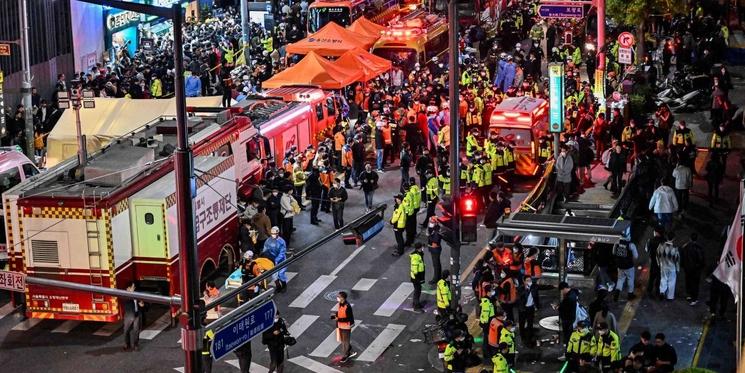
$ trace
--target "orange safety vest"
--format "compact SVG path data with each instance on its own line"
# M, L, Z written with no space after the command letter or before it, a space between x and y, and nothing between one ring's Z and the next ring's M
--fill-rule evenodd
M327 188L330 188L331 184L331 182L334 178L334 174L333 171L329 171L320 174L320 180L323 185Z
M515 302L517 298L517 290L515 285L510 278L506 278L499 286L500 290L498 297L500 302L509 304ZM503 290L507 282L509 285L509 292L505 293Z
M337 132L334 136L335 144L335 150L337 151L341 151L343 146L344 145L346 140L344 134L340 131L341 132Z
M527 277L541 277L542 275L542 269L540 265L536 262L531 260L532 261L526 261L524 264L525 273L523 274Z
M346 302L344 305L340 305L338 308L337 313L337 320L340 319L346 319L347 317L347 311L348 305ZM351 329L351 322L347 321L341 322L343 321L337 321L337 327L340 329Z
M292 174L294 170L294 164L288 162L284 164L284 167L283 167L286 172Z
M392 144L391 131L391 127L389 126L384 126L382 129L382 133L384 142L387 146L388 145Z
M488 344L493 347L497 347L499 343L499 337L501 333L501 329L502 329L504 325L503 321L495 317L490 321L488 333Z
M518 252L516 257L514 253L511 257L511 262L509 266L509 270L516 272L520 270L523 264L522 261L522 254Z
M342 150L342 154L341 163L342 167L350 167L352 164L353 160L352 156L352 152L351 150L347 151Z
M508 265L511 261L511 253L509 249L508 248L504 248L501 254L499 252L496 248L492 250L492 254L498 266L504 266Z

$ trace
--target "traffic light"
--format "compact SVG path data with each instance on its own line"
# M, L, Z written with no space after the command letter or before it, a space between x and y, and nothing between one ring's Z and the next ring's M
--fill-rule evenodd
M452 219L453 211L452 204L441 201L437 204L437 209L440 210L440 214L437 214L437 218L440 228L440 235L443 241L447 242L451 247L456 241L457 234L454 234L453 229L453 224Z
M474 196L466 195L461 198L460 203L460 214L461 218L460 220L461 242L477 242L477 222L478 208L479 208L477 200Z

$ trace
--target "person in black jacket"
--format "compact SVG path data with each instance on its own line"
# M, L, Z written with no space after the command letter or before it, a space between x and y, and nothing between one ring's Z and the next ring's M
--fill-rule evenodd
M561 330L564 344L567 344L574 329L573 325L576 318L576 311L578 299L578 291L572 288L565 282L560 282L559 287L562 297L561 301L558 307L561 326Z
M355 183L355 186L357 186L359 180L359 176L363 170L363 166L365 163L365 146L362 141L362 136L357 135L353 144L352 145L353 171L353 179Z
M523 285L518 288L518 305L519 329L520 337L524 344L533 343L533 328L535 311L540 308L540 299L538 289L538 287L532 283L532 277L525 277L523 280Z
M271 190L271 194L267 197L266 202L266 212L271 222L271 226L281 226L280 213L281 204L280 206L281 197L278 188L274 187Z
M310 223L313 225L318 225L321 221L317 218L320 205L322 191L322 188L319 176L319 172L317 167L313 167L309 176L306 181L306 192L307 198L311 200Z
M274 323L272 327L263 333L262 338L262 344L267 345L270 355L270 363L269 372L276 372L280 373L283 372L284 364L284 350L285 346L284 341L285 336L289 334L284 320L280 316L278 311L275 316Z
M139 350L139 335L142 325L142 321L145 308L145 303L142 301L130 299L125 299L120 302L124 304L124 336L125 342L124 351L132 349ZM131 283L126 289L131 292L135 292L135 284Z
M331 207L332 211L334 227L336 229L341 229L344 225L344 220L343 215L344 209L344 205L348 197L347 190L341 187L341 182L339 178L335 178L332 187L329 192L329 199L331 203Z
M621 143L617 142L615 145L614 149L610 154L610 158L608 164L608 168L611 173L610 179L605 182L604 187L606 187L610 181L611 187L611 191L614 197L619 195L623 186L622 181L623 175L626 170L626 155L622 148Z
M401 182L401 188L400 186L401 193L405 193L404 186L406 184L409 182L409 171L412 161L412 156L410 151L410 147L408 143L403 143L400 155L400 160Z
M365 200L366 212L369 212L373 207L373 200L374 192L378 187L378 181L379 177L377 173L373 171L370 163L365 163L365 171L358 175L358 179L361 184L360 188L364 191Z
M429 155L429 152L427 148L423 148L422 155L418 158L415 164L415 171L420 179L420 185L422 198L420 199L423 201L427 201L426 194L426 184L428 180L427 173L429 170L434 176L434 163L432 159ZM426 225L426 220L425 222L423 225Z
M492 192L488 195L490 201L487 207L483 223L486 228L493 229L495 230L491 237L496 237L497 222L511 207L511 203L502 191L497 193Z

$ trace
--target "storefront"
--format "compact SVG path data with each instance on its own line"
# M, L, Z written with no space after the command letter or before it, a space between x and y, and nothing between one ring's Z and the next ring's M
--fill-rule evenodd
M171 32L172 22L165 18L112 8L104 7L103 11L104 29L104 41L106 50L112 53L125 46L132 56L143 38L161 37ZM136 0L141 3L163 7L170 7L174 4L180 4L185 10L186 18L197 17L199 8L199 0Z

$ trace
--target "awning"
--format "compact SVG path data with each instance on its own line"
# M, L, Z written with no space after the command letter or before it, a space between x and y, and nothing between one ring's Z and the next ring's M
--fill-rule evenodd
M385 27L367 19L364 17L360 17L347 28L356 33L367 36L376 38L376 40L381 36L381 32L386 29Z
M363 78L363 72L359 69L353 69L339 66L327 60L314 52L310 51L299 63L277 74L262 83L262 88L276 88L284 86L303 84L316 85L325 89L340 89L345 87L354 82Z
M315 33L302 40L295 43L288 44L285 51L290 54L298 54L305 55L312 51L322 56L340 56L347 51L358 47L368 51L378 38L359 34L344 28L333 22L330 22Z
M368 52L359 48L356 48L347 52L337 59L334 64L341 67L363 71L362 81L368 81L390 70L392 66L391 61Z

